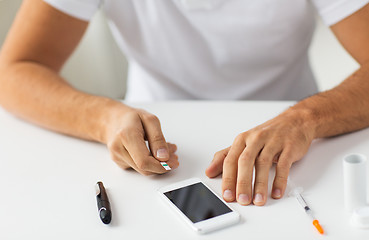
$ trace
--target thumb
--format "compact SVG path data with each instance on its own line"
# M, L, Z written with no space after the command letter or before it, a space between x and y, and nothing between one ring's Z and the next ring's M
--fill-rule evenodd
M215 154L213 159L211 163L206 170L205 173L209 178L213 178L221 174L223 169L223 164L224 160L228 153L230 149L230 147L227 148L220 151Z
M150 149L152 154L157 160L162 161L168 161L169 159L169 148L167 143L162 132L160 122L158 118L154 115L147 113L143 114L141 118L147 140L148 140L149 146Z

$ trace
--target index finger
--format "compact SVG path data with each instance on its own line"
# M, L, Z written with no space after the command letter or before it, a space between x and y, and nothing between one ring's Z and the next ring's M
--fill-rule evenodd
M240 134L235 140L230 149L227 155L224 160L223 167L222 185L223 199L227 201L227 202L231 202L235 200L236 192L236 186L238 166L238 161L239 157L243 151L245 149L246 145L243 135Z

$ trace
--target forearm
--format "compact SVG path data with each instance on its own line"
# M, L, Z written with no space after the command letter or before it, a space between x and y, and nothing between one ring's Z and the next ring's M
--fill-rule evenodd
M328 91L320 93L305 99L299 102L288 110L285 112L294 116L300 115L301 119L305 126L311 129L314 138L328 137L346 133L362 129L369 126L369 64L363 64L361 68L336 87Z
M32 62L16 62L0 68L0 104L6 109L16 115L27 120L49 129L66 134L90 140L106 143L107 133L106 129L117 113L121 113L130 109L121 103L107 98L90 95L78 91L72 87L53 71L39 64Z

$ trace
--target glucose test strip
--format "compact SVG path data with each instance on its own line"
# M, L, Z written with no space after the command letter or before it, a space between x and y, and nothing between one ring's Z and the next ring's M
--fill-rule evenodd
M171 170L171 169L167 163L165 162L160 162L160 163L163 167L164 169L168 171Z

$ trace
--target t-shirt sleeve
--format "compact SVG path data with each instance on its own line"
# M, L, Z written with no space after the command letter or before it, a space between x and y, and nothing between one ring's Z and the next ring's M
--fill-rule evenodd
M369 0L311 0L313 4L317 9L325 24L329 26L334 24L349 16L367 4L368 4Z
M100 6L101 2L101 0L43 0L46 2L57 9L69 15L85 21L89 21L93 16L96 12Z

